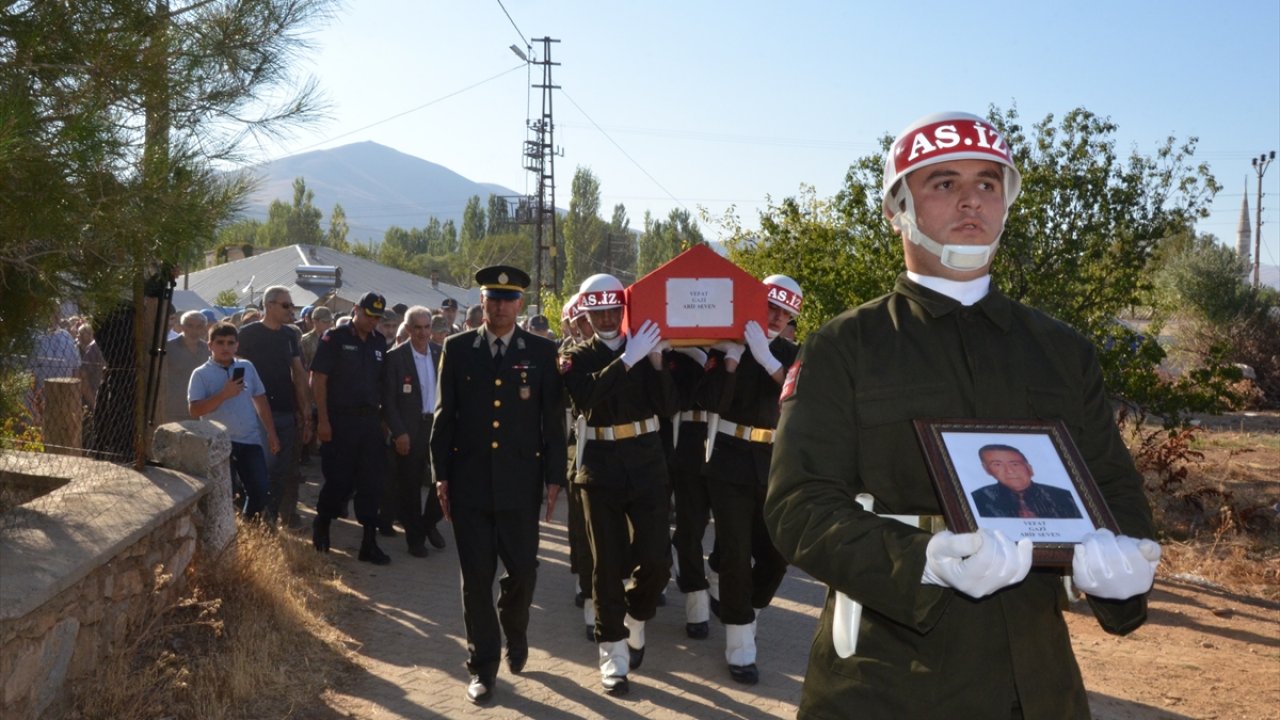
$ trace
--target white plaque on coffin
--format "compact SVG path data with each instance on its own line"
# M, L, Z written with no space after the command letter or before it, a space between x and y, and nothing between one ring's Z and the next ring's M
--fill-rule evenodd
M722 278L669 278L666 282L666 326L674 328L705 327L729 327L734 326L733 279Z

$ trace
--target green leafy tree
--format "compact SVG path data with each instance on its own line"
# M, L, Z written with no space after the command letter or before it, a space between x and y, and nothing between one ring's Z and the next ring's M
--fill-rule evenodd
M442 256L446 254L451 250L444 245L444 237L440 221L436 216L431 216L424 231L428 249L428 253L434 256Z
M444 249L444 254L453 254L458 252L460 248L459 235L455 224L452 219L448 219L443 224L441 228L441 244Z
M481 204L480 195L473 195L468 201L464 210L460 235L461 243L464 247L469 244L477 242L484 238L486 232L485 211Z
M236 212L249 186L245 178L220 172L220 162L241 163L241 141L249 134L279 132L314 112L314 84L296 79L290 65L301 45L299 31L329 3L311 0L214 0L163 5L150 0L15 1L0 10L0 223L5 237L0 246L0 349L27 338L31 325L47 316L38 307L57 298L75 298L88 310L97 302L114 304L122 294L141 298L142 278L160 266L179 267L194 265L220 226Z
M1179 420L1180 410L1219 407L1230 398L1220 393L1223 383L1207 377L1181 385L1163 381L1155 370L1164 353L1152 337L1140 335L1115 321L1124 311L1145 301L1152 289L1148 265L1160 240L1185 231L1198 217L1204 217L1217 186L1206 165L1192 163L1196 140L1167 139L1149 156L1135 150L1123 158L1115 148L1115 123L1080 107L1056 121L1052 114L1026 131L1015 108L1003 110L993 107L988 115L1010 144L1023 178L1023 191L1009 216L992 272L999 286L1012 297L1049 312L1092 338L1098 346L1109 388L1142 407L1156 408L1170 423ZM830 201L815 197L811 190L767 208L761 215L759 233L746 232L731 213L721 222L729 232L729 257L756 275L779 271L794 277L806 290L806 309L801 329L816 327L836 313L889 291L894 277L903 267L900 242L881 215L882 155L856 159L846 175L844 188ZM884 136L880 147L887 148L892 138ZM1210 389L1196 397L1194 387Z
M348 250L347 237L349 233L349 226L345 212L341 204L336 203L331 213L328 231L326 232L323 244L343 252Z
M560 224L563 240L562 246L564 257L563 289L568 293L575 292L584 279L593 274L604 271L602 252L606 223L599 217L600 205L600 182L589 168L579 166L575 172L571 188L571 196L568 210Z
M666 221L654 220L647 211L644 220L644 230L639 238L636 271L639 276L643 276L687 249L704 241L703 235L696 222L688 211L682 208L674 208L669 213Z
M218 292L213 300L213 304L222 307L236 307L239 303L239 293L233 288L229 288Z
M805 291L805 309L798 321L798 330L803 335L844 310L885 292L903 267L900 239L890 233L882 218L866 211L861 218L858 212L866 203L841 202L842 198L820 198L812 186L802 186L799 194L769 207L761 215L759 232L744 230L736 215L729 213L719 221L728 232L727 250L730 259L759 279L775 273L785 274L796 280ZM844 191L858 193L864 189L860 184Z
M1243 394L1241 399L1252 404L1280 404L1280 294L1273 289L1253 287L1247 280L1249 264L1234 251L1218 243L1213 235L1172 237L1162 248L1161 262L1155 273L1157 321L1168 326L1170 334L1176 339L1174 361L1185 367L1202 371L1229 364L1246 366L1253 371L1257 391L1253 397Z
M300 177L293 181L293 199L286 223L287 231L285 244L320 245L324 236L320 223L323 213L313 205L314 192L306 187L304 179Z
M606 255L606 266L612 268L611 272L625 285L629 285L637 279L638 244L636 234L630 229L630 221L624 204L616 204L606 231L609 246Z
M499 196L491 193L488 199L488 209L486 214L487 226L486 235L513 232L514 220L510 216L506 200Z

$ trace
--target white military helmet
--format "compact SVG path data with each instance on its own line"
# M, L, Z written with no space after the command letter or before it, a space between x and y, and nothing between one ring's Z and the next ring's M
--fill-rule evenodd
M579 297L579 293L574 293L568 300L563 307L561 315L562 322L567 323L571 322L576 316L580 314L577 309Z
M908 239L939 257L944 266L957 270L971 270L987 265L999 243L999 237L988 246L943 245L924 234L918 227L913 199L905 179L909 173L940 162L975 159L993 161L1003 166L1004 208L1005 217L1021 189L1021 176L1013 162L1011 152L1000 133L986 120L976 115L962 112L944 112L926 116L915 121L899 134L886 154L883 178L883 209L894 228L904 233Z
M768 301L772 304L777 306L794 316L800 313L803 302L803 290L795 280L785 275L775 274L767 277L762 281L768 290Z
M594 332L603 339L611 341L619 335L620 328L601 332L592 316L592 312L624 307L624 288L621 282L612 275L602 273L590 276L580 285L578 304L578 314L586 313Z
M590 276L584 280L579 288L578 303L580 312L587 312L595 310L602 310L622 307L624 303L624 288L621 282L612 275L601 273Z

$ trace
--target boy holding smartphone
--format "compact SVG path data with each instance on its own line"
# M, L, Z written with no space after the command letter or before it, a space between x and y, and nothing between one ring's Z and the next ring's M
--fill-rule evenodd
M257 518L265 506L269 489L267 467L260 428L265 428L267 447L273 455L279 451L279 445L264 387L252 362L234 357L238 346L238 330L233 324L223 321L210 327L208 344L211 355L209 360L193 372L188 387L189 412L193 418L207 417L225 426L232 445L231 462L245 489L246 501L243 512L247 518Z

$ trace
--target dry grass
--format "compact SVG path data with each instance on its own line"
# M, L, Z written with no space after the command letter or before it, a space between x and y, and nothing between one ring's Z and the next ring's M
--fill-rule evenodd
M94 682L78 684L73 718L77 720L117 720L121 718L194 718L215 719L313 717L323 691L354 665L342 636L324 618L342 611L349 598L329 561L313 552L309 544L285 533L271 534L256 526L241 525L234 552L216 562L195 566L188 576L189 592L181 601L159 614L153 625L136 634L132 646L99 669Z
M1273 432L1241 432L1203 429L1191 437L1180 465L1185 470L1176 481L1170 482L1168 471L1146 468L1147 487L1164 550L1160 574L1218 586L1236 593L1280 601L1280 434Z

